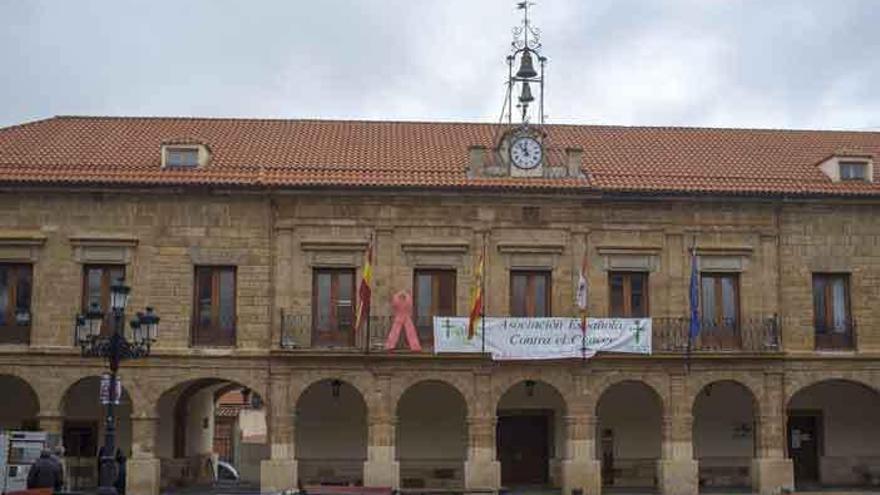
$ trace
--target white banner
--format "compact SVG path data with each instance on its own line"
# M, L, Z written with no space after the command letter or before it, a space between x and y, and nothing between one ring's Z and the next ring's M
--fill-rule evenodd
M467 335L468 317L434 317L434 353L491 353L493 360L529 360L587 358L594 356L598 351L643 354L650 354L652 342L651 322L650 318L638 319L614 318L589 318L585 337L579 318L535 318L487 317L484 322L478 322L475 336L469 340ZM484 329L486 334L484 341L482 333Z

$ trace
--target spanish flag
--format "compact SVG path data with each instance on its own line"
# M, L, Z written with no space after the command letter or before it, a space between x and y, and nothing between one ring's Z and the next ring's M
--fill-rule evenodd
M370 241L366 252L362 278L358 290L358 295L355 319L354 333L358 333L369 316L371 296L372 269L373 251L373 236L371 235Z
M485 248L480 257L475 271L474 284L471 293L471 306L468 327L468 338L471 339L475 336L476 325L483 312L483 283L485 256Z

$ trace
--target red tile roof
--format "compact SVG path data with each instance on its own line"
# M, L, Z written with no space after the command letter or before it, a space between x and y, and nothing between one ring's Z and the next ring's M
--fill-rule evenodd
M584 179L468 178L469 146L492 147L500 131L498 125L470 123L114 117L57 117L0 129L0 184L23 183L121 185L200 185L234 187L287 187L484 188L602 192L828 195L880 195L880 183L832 182L819 170L818 164L835 153L880 156L880 132L861 132L547 125L548 143L557 149L582 148ZM211 150L211 163L194 171L161 169L160 144L181 141L205 143Z

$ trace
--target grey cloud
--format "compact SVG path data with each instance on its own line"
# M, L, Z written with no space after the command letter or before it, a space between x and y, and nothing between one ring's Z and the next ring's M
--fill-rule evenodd
M518 19L512 0L325 0L320 2L203 0L51 1L0 0L0 55L5 71L0 83L0 126L58 114L249 116L291 118L346 118L495 121L500 109L510 28ZM880 20L880 11L873 0L570 0L543 0L535 7L535 22L542 28L545 53L549 56L547 104L551 122L628 124L854 128L880 128L880 95L872 88L880 73L879 42L872 29Z

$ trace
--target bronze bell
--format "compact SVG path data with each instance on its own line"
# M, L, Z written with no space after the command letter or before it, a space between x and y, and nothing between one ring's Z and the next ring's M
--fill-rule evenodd
M527 104L534 101L534 97L531 92L529 82L523 82L523 86L521 94L519 98L519 101L524 104Z
M521 64L516 76L518 78L528 79L537 76L537 73L534 68L533 64L530 50L526 49L523 53L521 59Z

